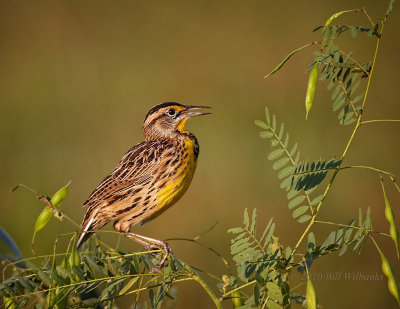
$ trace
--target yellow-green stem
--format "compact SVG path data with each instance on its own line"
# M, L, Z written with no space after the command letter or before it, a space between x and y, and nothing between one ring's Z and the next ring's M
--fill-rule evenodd
M360 114L358 115L357 122L350 137L341 157L342 162L343 161L354 138L357 131L361 124L362 114L362 110L364 109L369 90L370 85L373 74L380 42L381 35L384 27L384 23L382 23L381 31L377 39L377 41L374 55L370 73L368 77L368 80ZM323 194L324 198L319 203L310 221L305 230L296 244L291 254L291 258L293 256L301 244L303 240L315 222L316 218L326 196L329 191L334 180L336 176L339 171L339 168L334 171L334 172L329 183L326 188ZM363 10L365 13L367 11Z

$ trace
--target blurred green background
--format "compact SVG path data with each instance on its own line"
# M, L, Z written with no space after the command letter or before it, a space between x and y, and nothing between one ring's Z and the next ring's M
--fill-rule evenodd
M1 164L0 197L1 224L15 239L26 256L31 256L30 245L35 220L43 205L28 191L9 192L18 183L29 185L42 194L51 195L71 179L70 193L61 208L79 223L84 213L83 202L129 148L142 140L141 124L149 108L164 101L176 101L184 104L213 106L213 115L192 120L187 127L199 138L201 148L198 168L190 189L177 205L144 227L135 227L134 231L152 237L164 239L176 237L194 238L218 221L218 225L200 240L229 259L229 236L226 229L241 224L244 207L258 209L260 230L272 216L277 224L276 233L282 244L293 246L305 227L292 219L285 195L266 155L270 145L259 138L253 120L263 118L265 105L284 122L293 142L298 140L303 159L317 160L341 155L352 128L339 126L336 113L331 112L330 94L323 83L318 84L314 106L305 122L304 100L307 78L305 69L312 59L314 50L308 49L297 55L277 74L267 79L262 79L289 51L320 38L320 34L311 31L335 12L364 6L374 20L386 11L387 1L263 1L0 1L0 112ZM323 278L314 284L322 308L349 308L357 306L364 308L392 308L396 303L387 290L387 281L343 281L344 272L381 273L379 255L369 241L359 256L352 251L341 257L333 254L315 262L311 270ZM319 218L344 223L358 216L358 207L370 208L376 230L388 231L378 174L365 170L347 170L339 174ZM400 118L398 87L400 75L397 59L400 52L400 10L397 2L385 28L364 119ZM399 175L399 124L371 124L360 129L343 165L371 165ZM174 253L186 262L220 276L226 272L222 263L210 251L187 242L171 241ZM200 287L190 283L176 286L176 308L210 308L212 304ZM38 254L50 253L57 234L77 230L70 223L53 220L37 237L36 248ZM371 59L376 41L361 35L354 40L345 33L340 40L344 50L355 50L354 56L363 61ZM400 276L400 268L390 239L377 237L382 248ZM349 14L340 18L338 24L368 25L364 15ZM397 214L397 225L400 217L399 195L387 181L388 196ZM314 230L322 235L316 240L322 242L333 228L325 226ZM121 239L123 250L140 250L137 245ZM341 280L327 280L327 274L341 272ZM119 305L127 309L134 298L127 298ZM115 235L101 236L112 244L118 239ZM214 289L217 282L208 280Z

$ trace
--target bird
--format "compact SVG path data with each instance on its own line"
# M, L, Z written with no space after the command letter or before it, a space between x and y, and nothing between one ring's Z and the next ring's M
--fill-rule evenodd
M152 107L145 117L142 127L145 139L144 141L135 145L125 154L117 165L112 171L95 189L83 205L86 209L81 228L80 235L75 245L79 248L95 232L113 220L114 229L148 249L160 248L163 254L156 268L161 269L172 250L167 242L130 232L133 225L141 225L157 217L173 205L181 198L188 188L194 175L199 154L199 144L195 135L186 130L187 119L197 116L210 114L212 113L193 111L198 109L211 108L207 106L198 106L184 105L174 102L165 102Z

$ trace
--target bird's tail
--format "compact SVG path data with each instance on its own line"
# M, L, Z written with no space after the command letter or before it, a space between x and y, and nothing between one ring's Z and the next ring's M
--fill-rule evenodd
M78 250L82 245L93 233L82 231L76 243L76 246Z
M92 230L93 216L85 225L85 219L84 222L83 221L81 233L76 243L76 247L79 249L84 242L93 234L92 232L88 232L91 228Z

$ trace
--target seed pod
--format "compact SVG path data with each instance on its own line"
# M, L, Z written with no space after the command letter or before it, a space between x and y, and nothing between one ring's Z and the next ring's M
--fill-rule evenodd
M62 267L68 270L70 270L69 264L66 257L62 260L61 265Z
M397 253L397 257L399 258L399 249L398 242L399 232L395 224L394 216L394 212L390 204L386 194L385 188L383 182L381 178L381 183L384 197L385 207L385 216L390 225L390 235L395 245Z
M307 308L310 309L317 309L317 298L312 282L308 278L307 283L306 296L306 300Z
M32 240L32 245L34 242L34 240L37 232L46 226L47 224L50 220L53 215L53 214L52 210L49 207L45 207L39 215L37 219L35 224L35 228Z
M308 114L313 104L314 97L318 78L318 64L319 58L310 73L308 81L305 104L306 110L306 120L308 116Z
M58 207L62 202L65 198L68 191L68 188L70 184L70 182L68 182L68 184L56 192L52 197L50 201L51 203L54 207Z
M3 296L4 309L5 308L9 309L13 309L17 308L17 305L13 298L9 297L7 297Z
M387 277L388 281L388 289L391 294L395 297L399 305L400 305L400 296L399 298L400 292L400 288L398 283L394 276L394 272L392 266L378 246L376 242L373 240L374 243L380 255L382 263L382 270L385 276Z
M238 291L236 291L231 294L232 298L231 297L233 307L236 308L244 305L244 302L241 293Z
M329 18L327 20L325 23L325 27L329 26L333 20L340 16L341 15L345 13L352 12L356 12L359 10L346 10L344 11L338 12L334 14Z
M69 265L72 269L72 266L80 267L81 260L80 255L76 247L76 243L75 238L71 247L71 253L69 259Z
M53 216L53 212L49 207L45 207L39 215L37 219L35 224L35 228L32 240L32 244L34 243L35 237L37 232L45 227L52 217ZM65 198L67 193L70 182L68 184L56 192L53 196L50 201L51 205L55 207L58 207Z

